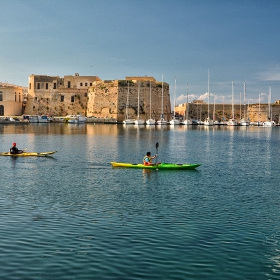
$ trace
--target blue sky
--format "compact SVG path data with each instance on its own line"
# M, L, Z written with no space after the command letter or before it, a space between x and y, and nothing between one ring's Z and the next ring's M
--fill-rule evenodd
M0 81L24 86L28 86L28 75L35 74L55 76L73 75L78 72L81 76L96 75L105 80L123 79L127 76L152 76L159 81L163 78L170 86L171 100L173 104L174 84L176 76L176 104L186 102L188 93L188 100L201 99L207 101L208 79L208 68L210 73L211 104L215 97L216 103L232 103L232 81L234 81L234 98L236 103L240 103L240 91L243 104L243 86L246 79L246 103L258 103L261 95L261 102L268 102L269 85L271 86L272 102L280 98L280 0L191 0L69 0L0 0L1 7L0 28L0 57L1 61L0 72Z

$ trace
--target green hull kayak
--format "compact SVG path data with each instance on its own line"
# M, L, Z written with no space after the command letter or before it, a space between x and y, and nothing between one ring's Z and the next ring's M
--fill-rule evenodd
M112 166L115 167L135 168L142 169L160 169L179 170L193 170L200 166L202 164L182 164L164 163L160 163L152 165L135 164L131 163L115 162L111 162Z
M6 156L19 157L36 156L49 156L57 152L58 151L53 151L49 152L25 152L17 154L12 154L9 152L4 152L0 153L0 156Z

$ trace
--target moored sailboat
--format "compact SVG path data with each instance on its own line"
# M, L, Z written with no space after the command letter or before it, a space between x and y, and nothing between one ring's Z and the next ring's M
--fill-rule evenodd
M205 121L204 120L204 125L207 126L212 126L214 125L214 121L210 119L209 113L210 107L210 73L208 69L208 113L207 111L208 115Z
M176 119L176 114L175 110L176 104L176 77L175 79L174 94L174 112L172 120L169 122L171 126L172 125L179 125L179 121L180 120Z
M183 122L184 125L192 125L193 123L191 119L189 119L188 113L189 115L189 110L188 95L188 82L187 84L187 100L185 114L185 120Z
M245 101L246 103L246 81L244 81L244 108L243 112L244 116L245 117L241 118L240 122L240 126L249 126L250 124L249 120L246 120L247 116L246 116L247 114L246 105ZM240 113L241 111L241 101L240 102ZM240 115L241 117L241 112ZM241 100L241 98L239 99Z
M270 119L272 119L271 104L271 86L269 86L268 102L268 118L264 123L263 121L263 126L267 127L271 127L276 125L276 123L275 122Z
M128 89L127 96L126 111L126 117L124 121L123 120L123 124L134 124L135 122L135 120L134 119L130 119L129 116L128 112L129 104L129 80L128 83Z
M228 126L237 126L238 124L234 117L234 83L232 80L232 118L229 119L227 123Z
M163 75L162 78L162 111L160 120L157 121L157 124L162 125L167 125L168 122L164 119L163 106Z
M157 122L153 119L152 118L152 108L151 104L153 103L151 101L152 97L151 99L152 94L151 87L151 80L150 83L150 114L149 118L146 122L147 125L155 125L156 123Z
M137 119L135 120L135 124L138 125L144 125L145 123L145 121L141 119L140 118L140 89L141 83L139 80L138 85L138 104L137 115Z

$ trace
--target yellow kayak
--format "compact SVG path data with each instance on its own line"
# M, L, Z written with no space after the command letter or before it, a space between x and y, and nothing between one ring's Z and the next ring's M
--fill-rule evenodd
M0 153L0 156L7 156L18 157L35 156L48 156L52 155L58 151L51 151L49 152L25 152L17 154L12 154L9 152L4 152Z

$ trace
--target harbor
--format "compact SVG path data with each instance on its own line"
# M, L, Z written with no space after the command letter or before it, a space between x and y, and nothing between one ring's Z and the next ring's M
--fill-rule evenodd
M10 125L0 125L2 146L8 149L13 141L28 151L58 150L52 157L2 157L0 167L2 188L0 202L2 216L0 224L2 234L0 244L2 251L0 258L1 275L3 279L46 279L50 278L61 279L71 278L88 279L174 279L174 275L179 279L212 279L214 274L216 279L273 279L279 276L278 266L280 221L277 215L280 195L277 173L280 167L277 153L280 134L279 128L214 126L136 126L93 124L76 125L58 123L16 126ZM158 162L198 162L202 164L197 170L161 170L119 169L111 166L110 161L141 162L145 153L150 150L155 155L158 141Z

